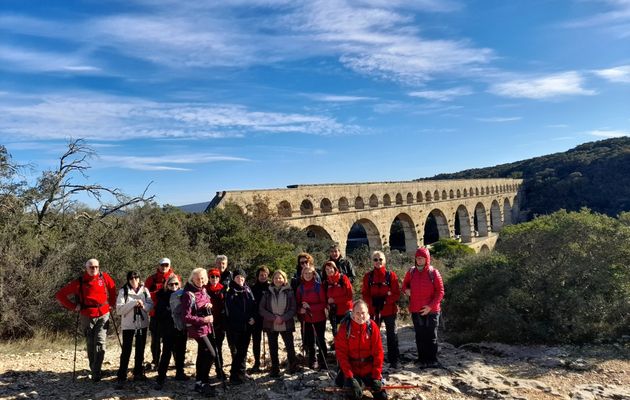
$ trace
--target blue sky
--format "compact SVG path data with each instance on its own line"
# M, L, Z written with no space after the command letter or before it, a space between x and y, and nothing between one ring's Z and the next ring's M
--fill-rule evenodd
M30 162L37 169L51 168L69 138L84 138L99 153L90 163L89 180L137 195L152 181L150 191L159 203L179 205L211 200L217 190L273 188L291 184L406 180L514 161L568 149L585 142L630 134L630 0L359 0L335 1L261 0L191 1L171 0L49 1L3 0L0 6L0 139L18 163Z

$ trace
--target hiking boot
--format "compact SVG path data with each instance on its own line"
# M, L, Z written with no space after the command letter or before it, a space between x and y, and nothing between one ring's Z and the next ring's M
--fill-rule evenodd
M432 362L428 362L425 364L425 368L440 368L441 366L439 362L435 361L430 361Z
M208 383L204 383L201 388L201 389L200 393L205 396L210 397L216 397L216 392L215 388Z
M272 366L270 372L269 376L272 377L276 378L281 376L279 367L277 366Z
M176 372L175 380L178 381L187 381L191 378L183 372L178 372L177 374Z
M298 360L296 360L288 362L287 369L287 370L289 374L293 374L298 372L300 371L300 367L297 361Z
M387 392L384 390L383 390L376 392L372 393L373 399L376 400L387 400L388 396L387 397Z
M199 382L196 382L194 386L194 391L200 393L201 393L203 387L203 383Z
M155 390L161 390L163 389L165 380L164 379L160 379L158 378L154 387Z
M120 378L116 380L115 389L118 390L122 390L124 389L126 380Z
M399 367L398 361L392 361L394 362L390 362L390 368L393 369L398 369Z
M251 374L257 373L260 373L261 371L260 367L260 363L255 363L251 368L246 371Z
M98 374L94 374L90 375L90 379L94 382L100 382L101 380L101 375L99 372Z
M134 375L133 380L135 382L139 382L146 381L149 379L143 374L137 374L139 375Z
M229 383L231 384L229 385L240 385L244 383L244 382L241 378L237 377L230 377Z

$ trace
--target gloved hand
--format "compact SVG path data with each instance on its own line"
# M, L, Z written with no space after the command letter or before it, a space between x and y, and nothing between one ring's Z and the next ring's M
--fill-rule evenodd
M347 388L351 390L351 397L358 400L362 398L363 397L363 393L362 388L360 384L357 379L353 378L348 378L350 379L346 379L345 386Z
M383 387L383 383L382 380L378 379L374 379L372 383L372 387L373 391L381 391Z

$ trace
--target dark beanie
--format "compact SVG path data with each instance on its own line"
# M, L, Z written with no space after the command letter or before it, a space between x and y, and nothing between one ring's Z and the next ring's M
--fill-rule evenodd
M243 268L239 268L235 270L233 276L235 277L239 275L244 276L242 277L247 278L247 274L245 270Z

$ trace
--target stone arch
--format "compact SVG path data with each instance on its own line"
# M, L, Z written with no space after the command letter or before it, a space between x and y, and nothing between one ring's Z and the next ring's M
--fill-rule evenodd
M346 253L347 255L353 250L362 245L367 244L370 250L382 249L382 241L376 224L367 218L363 218L356 221L352 226L348 234ZM364 237L356 239L357 232L363 232Z
M481 189L480 194L482 195L486 194L485 193L484 187L481 187Z
M320 203L320 212L323 213L331 213L332 211L332 202L327 198L323 198Z
M490 215L490 221L491 229L493 232L497 232L501 229L502 225L501 213L499 204L497 200L493 200L491 204Z
M474 226L476 233L477 231L477 236L488 236L488 227L485 208L481 202L478 202L475 208L474 219Z
M390 206L391 204L391 199L389 194L385 194L383 197L383 205L386 206Z
M338 207L339 211L348 211L349 209L349 203L346 197L341 197L338 201Z
M307 199L306 199L301 202L300 209L301 216L302 215L312 215L313 213L313 205L311 201Z
M470 217L467 209L464 205L460 205L456 210L454 219L455 223L455 236L459 235L462 243L470 243L472 240L472 231L470 223Z
M468 195L468 191L465 187L463 193L463 197L467 197Z
M374 194L372 194L369 199L369 206L373 208L376 207L378 207L378 197Z
M364 202L362 197L361 196L357 196L354 203L355 209L364 209Z
M396 205L402 205L403 203L403 198L401 194L399 193L397 193L395 199Z
M411 217L405 213L401 213L395 217L390 226L389 244L390 248L404 252L414 252L417 247L417 236L414 223Z
M278 216L283 217L291 217L292 215L292 209L291 205L288 201L284 200L278 204L277 208Z
M427 190L425 193L425 197L426 201L432 201L432 197L431 192Z
M304 229L305 230L308 237L313 238L331 240L332 242L332 237L324 227L317 225L310 225Z
M475 188L475 196L479 196L479 188Z
M438 190L435 190L433 194L433 197L435 201L438 201L440 199L440 195Z
M453 190L451 190L453 189L449 190L449 199L451 199L455 198L455 195Z
M458 189L457 188L456 194L456 198L460 198L461 196L461 191Z
M487 244L483 244L481 247L479 252L482 253L489 253L490 251L490 249Z
M419 203L423 201L423 196L421 191L418 191L416 195L416 202Z
M446 238L450 237L450 235L447 218L443 212L439 209L433 209L427 216L424 226L424 232L423 239L424 245L428 245L442 238Z
M508 198L505 198L503 204L504 225L508 225L512 223L512 208L511 206Z
M407 204L413 204L414 200L414 198L413 194L409 192L408 194L407 192L406 200Z
M485 191L486 195L490 194L490 190L489 186L486 186Z
M447 190L443 190L440 198L443 200L446 200L447 199L447 195L448 195L446 191Z

